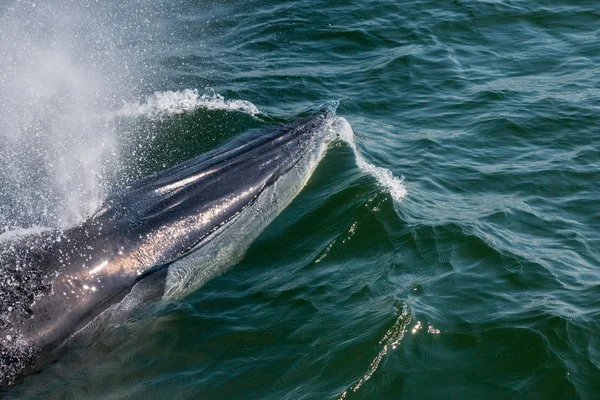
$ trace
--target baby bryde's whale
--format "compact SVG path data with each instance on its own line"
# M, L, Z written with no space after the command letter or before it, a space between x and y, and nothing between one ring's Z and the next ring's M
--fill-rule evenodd
M48 231L18 239L0 241L0 383L9 386L27 373L37 369L54 358L57 350L80 330L136 291L171 297L185 295L238 261L255 238L292 200L306 183L325 152L334 133L335 105L327 105L314 109L311 114L293 122L248 132L215 150L143 179L109 196L95 215L81 225L63 232ZM136 290L150 285L153 290Z

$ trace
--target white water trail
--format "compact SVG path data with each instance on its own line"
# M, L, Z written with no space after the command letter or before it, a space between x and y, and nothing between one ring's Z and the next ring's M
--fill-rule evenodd
M145 117L151 119L158 119L169 116L181 114L194 111L198 109L234 111L246 113L254 117L261 114L260 110L251 102L243 100L230 100L226 99L221 95L213 91L202 94L196 89L185 89L178 91L160 91L146 97L144 101L138 102L124 103L123 107L115 113L114 117Z
M395 177L390 170L382 167L376 166L368 162L362 155L355 142L353 129L347 120L342 117L336 117L336 129L340 138L349 145L353 151L357 165L361 170L374 177L381 186L385 188L396 202L401 202L408 193L404 184L404 177Z

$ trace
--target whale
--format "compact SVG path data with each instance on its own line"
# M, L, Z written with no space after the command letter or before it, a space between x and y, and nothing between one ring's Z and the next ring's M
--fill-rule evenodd
M108 314L127 298L137 294L141 298L181 298L199 289L203 284L239 262L250 245L303 188L335 138L335 102L310 109L291 122L274 124L246 132L213 150L172 167L136 181L109 194L96 212L81 224L64 230L47 230L0 241L0 386L9 387L57 358L61 348L81 331Z

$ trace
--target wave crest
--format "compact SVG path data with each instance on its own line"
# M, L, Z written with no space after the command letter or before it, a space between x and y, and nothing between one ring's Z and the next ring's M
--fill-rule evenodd
M362 170L375 178L379 184L387 190L395 201L400 202L403 200L407 193L404 183L404 177L395 177L390 170L382 167L376 166L368 162L361 154L354 140L354 133L352 128L348 121L342 117L337 117L337 129L339 137L350 146L353 151L358 167Z

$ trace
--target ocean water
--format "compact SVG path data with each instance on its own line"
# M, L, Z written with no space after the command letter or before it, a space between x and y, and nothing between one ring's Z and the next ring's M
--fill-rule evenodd
M303 109L325 101L339 101L338 114L349 122L344 131L349 142L334 144L300 195L260 236L240 263L184 299L143 306L132 318L103 328L91 341L73 344L63 357L7 392L6 398L83 399L600 399L600 4L595 1L427 1L290 1L92 0L4 1L0 6L0 221L5 236L36 228L73 226L95 211L106 194L132 180L198 155L246 130L293 119Z

